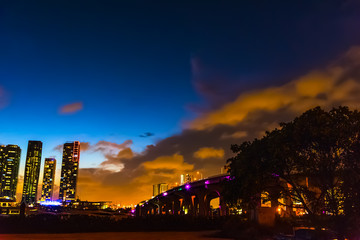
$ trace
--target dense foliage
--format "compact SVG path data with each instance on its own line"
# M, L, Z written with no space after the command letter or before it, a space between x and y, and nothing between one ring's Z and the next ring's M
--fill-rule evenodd
M344 219L344 215L349 223L356 223L360 215L360 112L352 111L345 107L334 108L330 111L325 111L319 107L307 111L290 122L280 124L279 128L266 133L264 137L250 142L245 142L240 145L232 145L232 151L238 155L228 160L230 174L235 178L229 185L226 192L226 197L233 203L240 203L243 208L250 208L259 204L261 193L267 192L270 200L280 205L286 205L293 207L295 201L301 203L298 207L305 209L311 220L316 221L325 216L338 217ZM277 201L283 198L291 201Z

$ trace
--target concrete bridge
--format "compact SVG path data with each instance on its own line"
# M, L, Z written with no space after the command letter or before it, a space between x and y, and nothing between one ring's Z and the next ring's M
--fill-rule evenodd
M228 208L222 196L223 188L223 183L230 180L230 176L226 174L223 174L200 180L188 183L171 189L158 195L151 199L139 203L136 208L136 216L161 215L163 214L168 215L186 215L184 214L195 216L212 216L210 205L211 200L219 198L219 215L222 216L228 215Z

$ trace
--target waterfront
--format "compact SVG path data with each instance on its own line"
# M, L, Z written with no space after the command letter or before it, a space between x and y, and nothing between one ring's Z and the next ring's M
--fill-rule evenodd
M0 239L3 240L45 240L49 239L56 240L98 240L102 239L113 240L123 239L130 240L138 240L142 239L153 240L164 240L168 239L177 240L184 240L188 239L199 240L225 240L230 238L224 238L212 237L217 231L202 231L200 232L124 232L102 233L82 233L60 234L0 234Z

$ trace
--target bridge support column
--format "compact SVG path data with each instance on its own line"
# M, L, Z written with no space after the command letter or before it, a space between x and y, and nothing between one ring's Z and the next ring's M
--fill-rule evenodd
M175 199L173 202L173 209L172 211L174 215L179 215L180 213L179 214L180 208L180 203L179 199Z
M195 216L196 216L196 209L195 200L196 196L194 194L192 197L191 195L190 202L190 215Z
M185 214L190 214L191 216L192 212L192 201L191 196L185 196L183 202L184 215Z
M170 201L166 202L166 203L164 207L164 210L166 215L169 215L172 210L172 203L173 202Z
M145 207L141 207L140 214L140 216L146 216L146 211Z
M158 215L162 215L163 204L159 202L158 207Z
M141 215L141 208L138 204L136 207L136 217L140 217Z
M220 212L220 216L227 216L228 214L228 208L225 201L223 197L221 197L219 198L220 204L219 202Z
M199 216L207 216L208 214L206 203L206 194L203 192L202 192L198 194L199 211Z

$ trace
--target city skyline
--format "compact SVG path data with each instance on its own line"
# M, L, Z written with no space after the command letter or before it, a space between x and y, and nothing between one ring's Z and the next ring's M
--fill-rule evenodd
M64 143L62 149L61 176L57 184L55 176L57 174L56 169L56 159L52 157L45 157L42 162L42 146L43 142L39 141L29 140L27 150L25 166L26 166L23 176L19 170L20 163L21 151L18 145L0 145L0 164L1 174L7 171L2 170L8 168L6 158L16 159L18 160L11 168L11 180L16 184L11 184L10 188L12 193L16 193L14 198L8 197L13 194L3 194L1 191L1 196L17 202L24 202L28 205L32 205L39 202L46 201L59 201L68 202L78 200L82 200L79 195L76 195L76 190L78 170L80 155L80 147L81 143L78 141ZM179 181L174 182L153 184L153 197L174 187L202 179L203 175L198 170L194 175L184 174L178 175ZM1 178L1 182L5 182L7 178ZM65 190L60 190L63 182ZM18 149L18 152L12 150L13 148ZM8 149L11 153L9 158ZM69 162L74 165L68 166ZM22 175L23 177L23 182L21 185ZM57 193L55 187L59 188ZM183 180L185 175L187 180ZM70 190L70 194L65 193ZM136 204L130 203L128 206ZM62 179L70 179L65 181Z
M51 201L57 199L64 201L68 200L72 201L76 200L76 191L77 177L80 154L80 142L76 141L72 142L65 142L63 150L63 156L61 176L58 186L64 183L62 190L62 194L58 196L54 196L54 188L56 180L55 176L56 170L56 158L45 158L42 165L42 141L29 140L28 143L25 166L25 171L23 175L19 172L20 159L21 155L21 150L19 146L10 144L6 146L1 144L0 149L0 182L1 186L0 197L9 200L19 202L23 202L28 205L32 205L40 201ZM23 183L19 185L19 180L23 177ZM44 174L40 179L40 172ZM21 190L18 189L21 185ZM41 166L42 170L40 171Z
M289 121L306 110L319 105L326 110L343 104L355 110L360 108L360 77L358 72L360 56L360 5L355 1L266 2L259 4L249 1L211 1L206 3L199 1L166 2L160 5L140 0L128 2L118 1L41 2L20 1L3 3L0 16L0 29L4 37L0 39L3 49L0 60L0 111L3 117L0 135L0 145L16 144L22 149L19 166L18 199L22 194L28 141L34 139L43 142L39 185L44 175L44 158L56 158L54 194L58 194L62 163L63 144L69 140L82 142L76 193L83 200L120 202L125 205L134 204L153 195L153 184L180 182L179 175L184 174L195 175L200 172L206 177L218 174L229 158L233 156L229 146L258 138L281 122ZM42 189L38 186L38 199Z
M60 188L57 198L54 193L56 166L56 158L44 158L43 176L41 180L40 173L42 145L41 141L28 140L28 145L26 158L23 189L21 193L21 197L13 198L7 198L13 194L5 194L1 193L1 196L17 202L23 202L29 205L45 201L59 201L68 202L77 200L81 200L76 194L77 178L80 154L80 142L77 141L65 143L63 149L63 158L61 172L60 182L58 185ZM12 158L20 159L21 151L17 145L10 145L6 146L0 146L0 164L1 176L8 168L7 158L9 158L8 148L15 148L19 149L17 157L9 156ZM168 190L170 184L170 188L179 186L179 182L174 183L162 183L153 185L153 197ZM11 179L17 184L13 184L11 188L11 192L15 192L18 187L18 180L21 175L18 168L20 164L19 161L15 164ZM188 174L186 174L186 181L182 182L184 178L184 174L179 175L180 185L202 179L202 174L198 173L199 179L194 178ZM0 182L6 181L6 177L0 178ZM63 183L64 185L63 190L61 189ZM6 190L6 186L1 189ZM67 194L68 190L72 193ZM41 192L37 190L41 188ZM43 182L40 184L40 180ZM133 206L136 204L130 204Z

